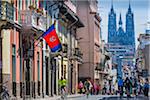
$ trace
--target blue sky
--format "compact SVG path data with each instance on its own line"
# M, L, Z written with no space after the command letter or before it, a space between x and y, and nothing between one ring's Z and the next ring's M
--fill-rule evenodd
M130 0L131 7L132 11L134 14L135 29L136 45L138 44L137 40L137 36L138 37L140 33L145 33L146 25L145 25L148 20L148 15L149 17L149 22L150 20L150 0ZM99 1L99 5L98 6L99 10L98 10L102 19L101 25L102 29L102 38L106 41L107 41L108 27L107 28L108 22L108 14L110 11L111 6L111 2L112 0L97 0ZM119 15L121 12L123 23L123 27L125 30L125 18L129 5L129 0L113 0L113 5L115 11L117 15L117 24L118 26Z

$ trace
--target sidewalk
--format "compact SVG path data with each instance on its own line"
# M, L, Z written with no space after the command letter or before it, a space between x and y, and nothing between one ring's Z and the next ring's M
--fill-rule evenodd
M61 100L61 96L54 96L53 97L49 97L39 98L34 99L36 100ZM67 97L68 99L73 98L79 98L85 95L83 94L74 94L72 95L67 95Z

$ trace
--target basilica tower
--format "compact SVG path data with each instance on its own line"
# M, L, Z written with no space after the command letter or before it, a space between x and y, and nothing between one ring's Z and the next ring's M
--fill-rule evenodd
M128 38L126 42L127 44L128 45L132 45L135 49L135 38L134 25L134 15L131 9L131 6L129 2L129 6L126 16L126 33Z
M110 13L109 11L108 25L108 43L115 43L116 41L115 42L116 30L116 14L113 7L113 3L112 2Z

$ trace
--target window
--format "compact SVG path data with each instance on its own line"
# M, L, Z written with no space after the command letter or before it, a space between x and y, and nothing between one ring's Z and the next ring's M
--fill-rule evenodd
M37 56L37 61L38 73L38 87L37 92L38 90L38 94L40 97L40 53L38 51L37 54L38 58Z
M12 46L12 84L13 82L12 87L12 92L15 97L16 95L16 48L14 44Z
M67 37L67 29L64 24L63 21L59 21L58 24L58 31L63 34Z
M66 72L67 74L66 69L66 65L64 65L64 77L66 80Z
M37 53L37 57L38 55L37 61L38 73L38 81L40 81L40 55L38 51Z

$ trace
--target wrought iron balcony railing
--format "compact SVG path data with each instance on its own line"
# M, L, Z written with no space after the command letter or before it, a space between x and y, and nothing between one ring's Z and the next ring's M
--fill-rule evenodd
M78 56L79 54L79 48L75 48L74 56Z
M22 17L22 22L21 23L23 27L29 29L33 27L37 28L37 17L35 11L29 10L23 10L25 11L20 11L22 12L21 17L22 15L21 19Z
M22 20L22 25L24 28L25 29L30 29L34 28L38 30L45 31L46 29L46 17L43 16L45 15L40 14L42 13L37 12L34 10L25 10L20 12L22 12L22 18L21 16Z
M67 53L68 49L68 46L65 42L62 47L62 49L63 53Z
M82 63L83 59L82 60L83 55L79 48L75 48L74 53L74 58L78 61Z
M0 0L0 20L8 21L9 22L13 22L14 18L14 9L13 5L9 3L6 1L2 1Z
M21 24L22 20L21 22L22 18L21 19L22 15L21 17L21 11L15 7L14 10L14 22L20 25L21 27Z

